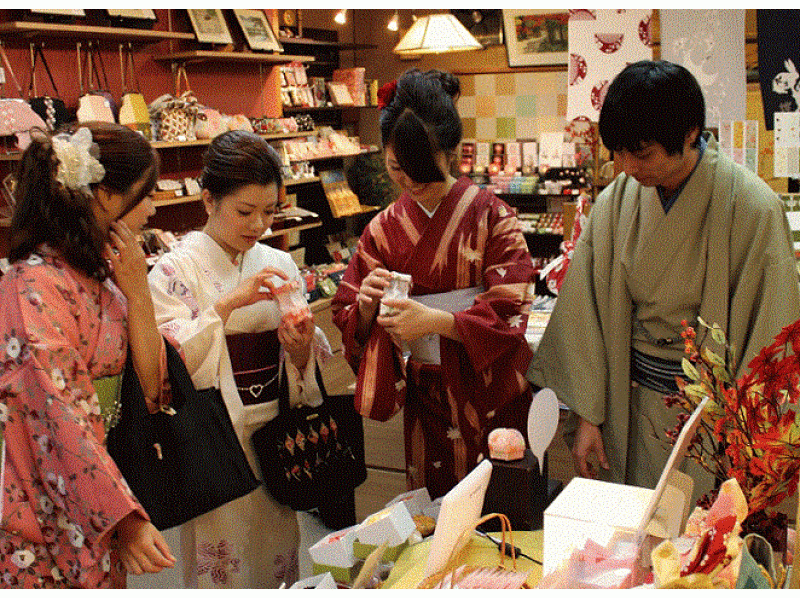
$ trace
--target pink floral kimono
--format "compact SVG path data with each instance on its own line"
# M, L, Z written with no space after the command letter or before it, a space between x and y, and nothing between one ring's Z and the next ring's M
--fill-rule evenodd
M134 511L147 518L104 447L104 417L92 380L121 373L127 352L126 299L110 280L99 283L69 266L57 253L45 247L40 252L14 264L0 280L0 441L2 490L0 544L0 586L9 588L94 587L125 587L125 573L117 557L110 532L119 521Z

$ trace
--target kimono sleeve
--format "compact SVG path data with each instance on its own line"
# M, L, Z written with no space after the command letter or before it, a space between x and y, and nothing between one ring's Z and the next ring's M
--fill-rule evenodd
M455 314L455 323L464 347L475 370L484 371L490 368L506 369L503 363L524 372L532 355L524 336L527 325L530 303L529 286L534 280L533 264L517 218L509 207L498 200L489 204L485 217L489 233L484 252L482 282L485 290L477 298L474 306Z
M6 445L7 467L3 492L3 526L36 543L57 544L63 548L54 557L65 574L74 570L72 558L77 558L81 566L96 566L107 552L106 536L120 520L134 510L147 520L147 515L134 497L104 446L103 421L87 363L85 335L89 335L97 324L96 315L83 308L74 288L54 283L44 275L37 275L35 283L16 285L13 296L8 292L11 285L3 285L5 300L0 308L0 325L4 342L0 350L3 369L0 379L0 397L5 408L3 434Z
M223 322L213 305L202 305L193 290L192 278L184 268L172 258L171 254L165 254L148 274L148 279L153 300L157 324L162 334L179 347L196 388L209 388L218 384L219 372L223 351L226 351Z

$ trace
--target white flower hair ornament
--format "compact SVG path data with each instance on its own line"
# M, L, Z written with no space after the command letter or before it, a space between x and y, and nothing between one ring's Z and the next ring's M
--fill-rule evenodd
M73 134L59 134L53 138L53 148L59 162L56 176L56 180L67 188L74 190L85 189L91 184L101 182L105 175L105 169L97 158L99 154L99 147L93 141L91 131L87 128L81 127Z

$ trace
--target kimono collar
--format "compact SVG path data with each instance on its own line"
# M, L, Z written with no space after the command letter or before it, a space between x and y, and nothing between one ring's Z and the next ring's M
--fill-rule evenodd
M210 265L215 269L223 272L235 270L241 272L243 261L245 254L239 253L233 262L228 253L209 235L203 231L193 231L184 237L190 247L194 246L200 251L208 255Z
M701 161L708 144L703 135L699 136L697 147L698 151L698 158L691 172L670 196L665 196L663 188L657 186L658 195L664 209L664 212L667 213L677 199L696 170Z

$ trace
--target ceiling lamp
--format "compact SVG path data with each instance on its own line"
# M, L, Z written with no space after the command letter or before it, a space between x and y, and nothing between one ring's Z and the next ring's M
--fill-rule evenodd
M336 14L334 18L334 21L339 24L342 25L346 23L346 9L340 9Z
M483 49L483 47L458 20L454 15L446 13L421 16L415 21L399 43L395 47L393 51L400 55L414 55Z
M391 31L398 31L399 25L399 17L397 9L387 25L387 29Z

